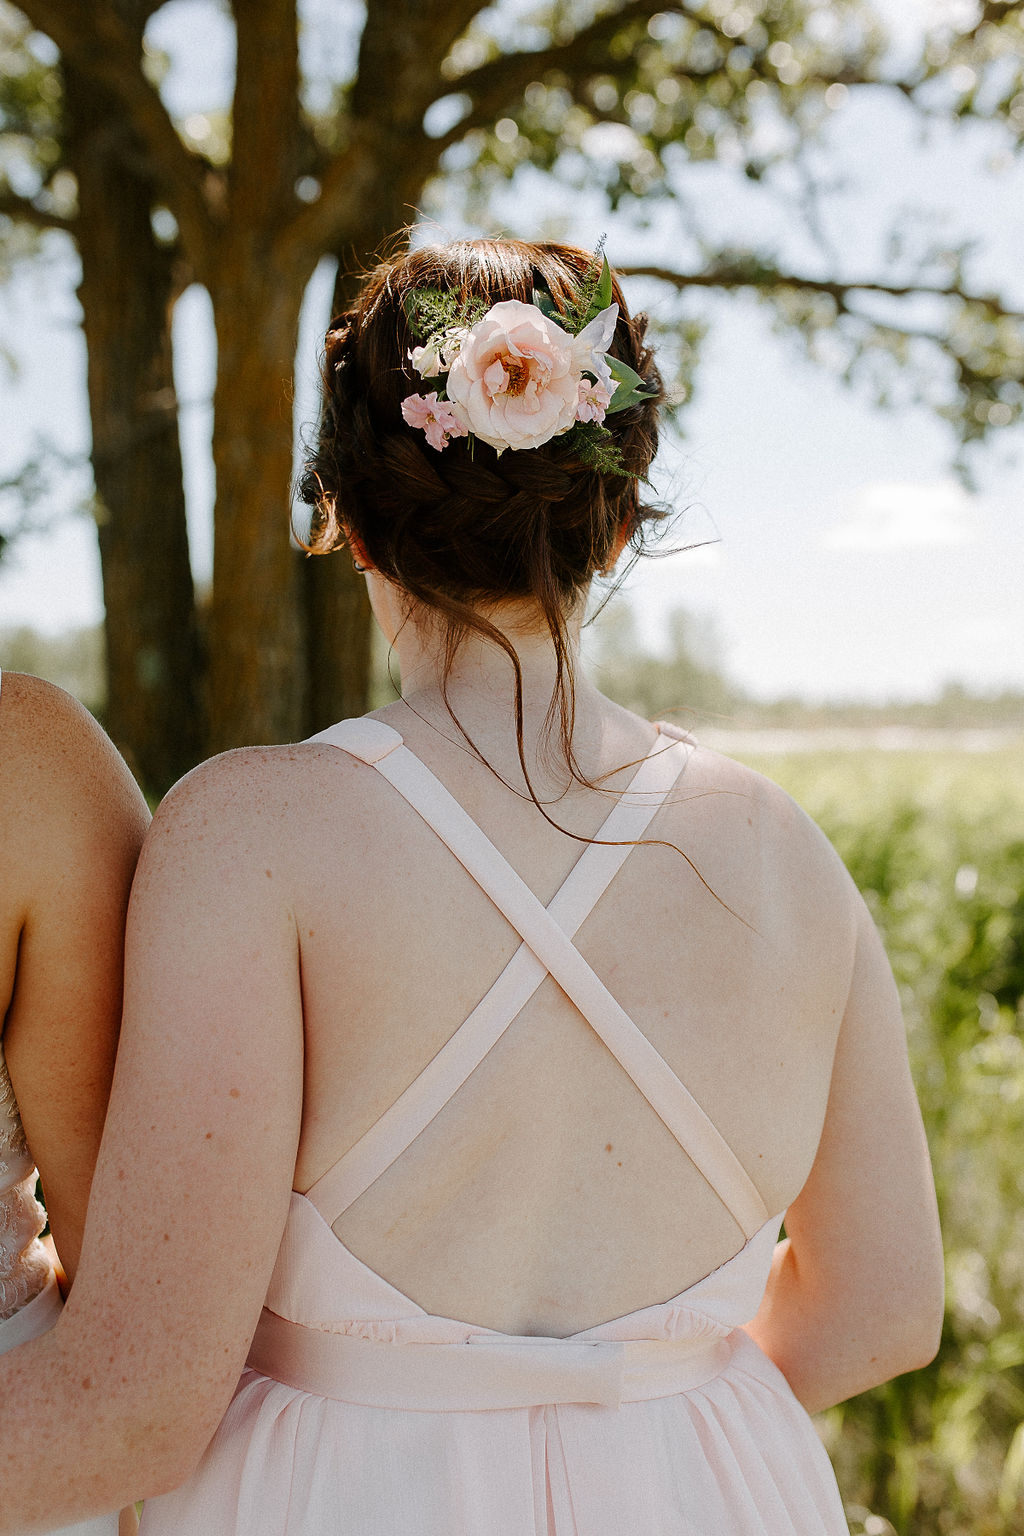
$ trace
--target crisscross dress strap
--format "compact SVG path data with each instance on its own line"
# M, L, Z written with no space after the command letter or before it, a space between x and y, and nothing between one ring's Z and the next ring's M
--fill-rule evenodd
M549 973L525 942L460 1027L382 1116L306 1193L330 1225L395 1161L438 1114L478 1066ZM547 910L568 935L577 933L685 767L692 746L661 736L641 765L600 829L568 875ZM312 739L339 746L366 761L373 749L360 719L343 722ZM396 749L402 742L397 732L390 732L390 738L377 737L378 745Z
M528 950L520 950L466 1022L372 1130L306 1193L331 1224L403 1151L450 1098L548 973L570 998L722 1200L748 1238L763 1225L769 1214L754 1184L719 1132L665 1061L626 1014L575 947L569 935L577 930L630 850L605 847L614 831L616 841L635 841L642 793L636 779L650 771L644 827L665 797L685 763L690 748L680 742L657 744L601 831L602 844L588 847L548 910L431 771L405 747L399 734L382 722L365 718L342 723L312 739L339 747L377 768L444 842L524 940Z

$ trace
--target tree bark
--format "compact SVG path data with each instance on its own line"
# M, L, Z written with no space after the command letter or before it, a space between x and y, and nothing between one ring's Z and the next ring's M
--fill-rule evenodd
M208 625L210 750L217 751L245 744L291 741L301 736L307 715L299 557L288 538L289 488L292 464L292 391L299 312L308 273L277 272L270 250L251 250L252 234L240 219L234 243L222 248L217 281L211 291L218 345L218 363L214 402L214 456L217 488L215 520L213 593Z
M88 383L105 609L108 691L106 726L149 793L159 795L201 756L204 732L200 704L200 647L190 566L170 341L170 310L174 294L173 257L154 239L150 219L156 191L118 100L65 62L69 164L77 176L79 212L75 230L83 273L79 290L88 356Z
M304 572L304 598L308 640L307 665L308 689L305 734L310 735L343 718L364 714L370 708L372 616L364 582L341 551L331 556L310 558Z
M349 307L365 271L381 253L384 244L415 219L424 186L436 170L441 146L423 132L423 114L430 102L447 88L439 70L448 48L482 6L480 0L369 0L350 105L350 132L363 146L371 171L367 193L355 200L333 247L339 263L332 308L336 314ZM307 623L308 731L316 731L340 718L364 713L370 704L372 619L364 583L345 557L311 560L305 590Z
M372 633L373 621L364 581L341 551L330 557L310 559L305 587L308 693L307 733L311 734L340 719L365 713L370 706ZM352 302L362 274L381 250L382 243L415 216L415 206L426 178L422 172L402 175L400 152L378 178L382 194L368 206L363 224L349 231L339 253L339 264L333 299L333 313L340 313Z

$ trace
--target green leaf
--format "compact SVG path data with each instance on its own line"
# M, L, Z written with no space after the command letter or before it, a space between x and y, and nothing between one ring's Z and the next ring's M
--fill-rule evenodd
M655 392L648 387L642 377L626 363L608 354L606 360L616 388L605 414L617 412L654 397Z
M602 256L602 265L599 279L579 329L582 329L612 304L612 276L607 257Z
M550 293L545 289L533 288L533 304L550 320L564 329L566 325L566 317L559 312Z

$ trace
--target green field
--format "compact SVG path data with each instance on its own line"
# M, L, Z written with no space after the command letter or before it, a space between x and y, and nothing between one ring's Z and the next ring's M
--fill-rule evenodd
M822 1427L838 1471L853 1532L881 1536L1018 1536L1024 1528L1024 747L1023 743L988 752L813 752L744 758L786 788L825 829L844 858L877 917L902 992L912 1061L935 1165L947 1256L947 1311L942 1347L933 1366L880 1388L826 1414Z

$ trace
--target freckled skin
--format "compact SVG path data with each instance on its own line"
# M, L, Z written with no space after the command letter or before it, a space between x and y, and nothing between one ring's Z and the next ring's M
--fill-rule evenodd
M75 700L40 678L4 671L0 702L0 1012L6 1061L31 1156L42 1181L53 1242L68 1282L75 1279L90 1186L108 1100L121 1011L124 922L130 884L149 816L137 785L94 719Z

